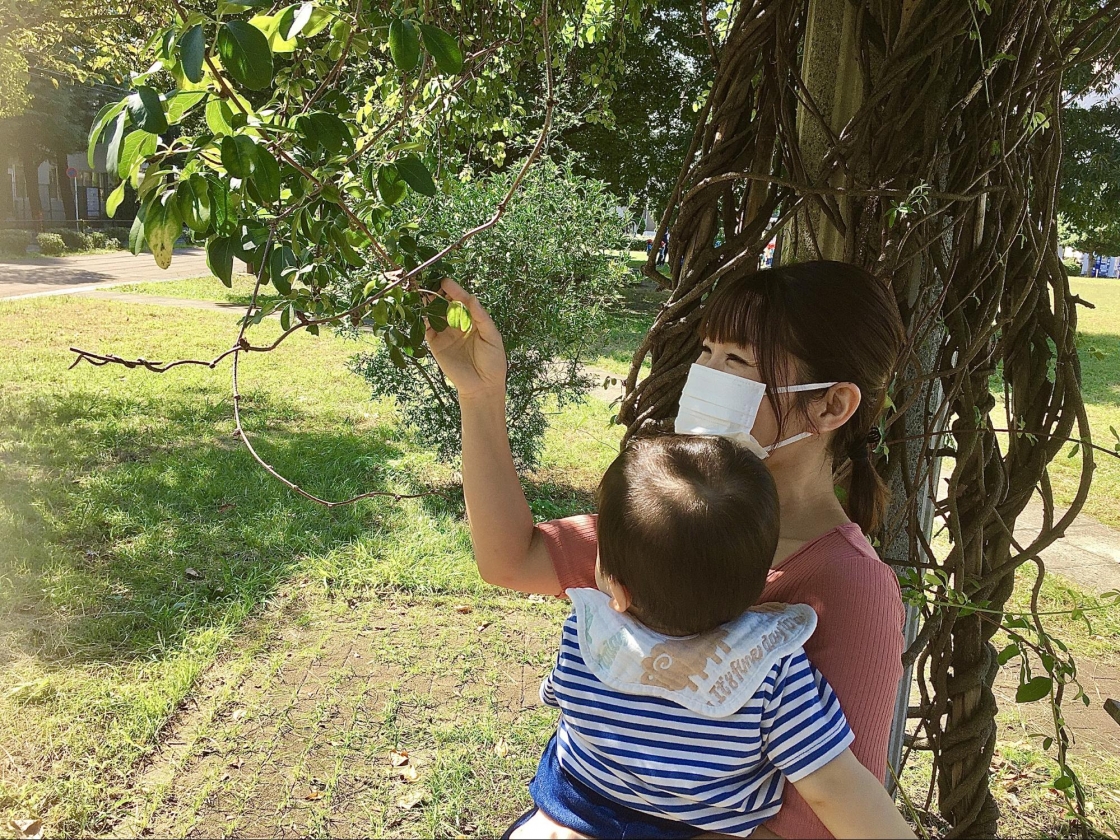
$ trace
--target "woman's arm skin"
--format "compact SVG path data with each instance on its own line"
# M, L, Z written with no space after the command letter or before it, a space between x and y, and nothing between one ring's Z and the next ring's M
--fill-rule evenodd
M897 809L881 783L858 761L849 749L817 771L793 783L797 790L832 834L837 838L910 838L914 840L915 836Z
M534 528L533 518L518 477L510 449L505 416L505 390L506 360L501 335L482 305L452 280L443 280L443 294L466 305L473 324L468 334L452 327L438 333L429 328L426 337L433 356L458 393L462 420L464 494L476 562L482 578L491 584L528 593L558 595L561 588L544 540Z

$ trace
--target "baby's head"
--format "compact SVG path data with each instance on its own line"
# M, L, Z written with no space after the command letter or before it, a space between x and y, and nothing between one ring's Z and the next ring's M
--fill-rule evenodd
M763 588L778 542L779 510L776 489L768 470L758 458L725 437L673 435L635 440L608 468L598 488L599 588L612 595L612 604L660 633L677 636L702 633L738 617L755 604Z

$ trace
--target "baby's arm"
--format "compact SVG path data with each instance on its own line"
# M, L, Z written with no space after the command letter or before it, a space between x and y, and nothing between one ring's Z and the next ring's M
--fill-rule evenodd
M837 838L916 838L878 779L857 760L849 748L842 753L819 769L793 783L797 790L832 834Z

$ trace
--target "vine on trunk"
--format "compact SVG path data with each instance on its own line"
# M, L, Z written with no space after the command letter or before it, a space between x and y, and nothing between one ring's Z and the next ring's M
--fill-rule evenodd
M853 42L855 104L837 124L839 103L819 101L820 82L806 74L807 30L821 3L804 0L744 0L735 10L718 53L716 76L657 238L670 230L671 295L634 358L619 418L631 435L668 424L699 345L696 327L705 297L722 277L754 272L766 244L778 235L783 254L848 260L892 281L908 331L908 343L896 375L878 466L898 490L879 540L884 556L905 558L907 594L920 615L920 629L904 660L914 665L921 699L912 709L908 749L931 749L940 809L956 836L995 836L998 811L988 785L996 735L993 683L999 663L1022 656L1021 700L1050 698L1057 732L1050 743L1063 772L1054 784L1081 805L1080 785L1065 761L1069 738L1060 706L1077 673L1071 659L1046 632L1038 611L1039 586L1046 570L1038 554L1062 536L1085 502L1096 453L1083 404L1076 342L1076 298L1058 254L1056 218L1064 73L1087 66L1110 74L1111 64L1093 64L1113 48L1119 4L936 0L838 4ZM1057 511L1047 467L1068 439L1079 440L1080 480L1070 507ZM1030 616L1004 614L1017 569L1036 564ZM1039 533L1025 543L1016 537L1015 521L1036 495L1043 504L1044 520ZM923 525L923 498L930 499L951 540L948 553L935 551ZM1014 646L997 655L991 640L1002 626L1010 631ZM946 493L938 493L938 466L945 459L953 465ZM653 367L640 382L642 362L649 357ZM1030 662L1040 663L1047 676L1033 676ZM644 273L656 279L652 257Z

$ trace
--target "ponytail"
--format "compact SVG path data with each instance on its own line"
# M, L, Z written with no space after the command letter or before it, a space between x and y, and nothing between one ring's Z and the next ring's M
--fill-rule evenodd
M850 468L846 507L849 518L861 527L864 533L873 534L881 527L889 497L888 488L872 462L873 451L881 440L879 429L875 426L849 449L847 455L850 461Z

